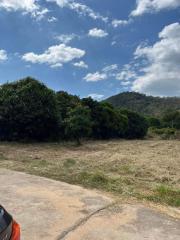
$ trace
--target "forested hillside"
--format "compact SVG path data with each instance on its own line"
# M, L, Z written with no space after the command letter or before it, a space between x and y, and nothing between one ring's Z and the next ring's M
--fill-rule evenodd
M126 108L139 113L146 115L160 116L169 110L180 110L180 97L173 97L163 98L157 97L147 96L143 94L132 92L125 92L111 97L106 100L106 102L110 103L115 107Z

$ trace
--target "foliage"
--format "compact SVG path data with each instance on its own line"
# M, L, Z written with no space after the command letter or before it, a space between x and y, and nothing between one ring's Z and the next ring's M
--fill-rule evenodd
M156 116L161 117L162 115L165 111L169 111L169 109L175 110L180 110L180 98L178 97L170 97L166 98L158 97L146 96L146 95L134 92L125 92L111 97L106 100L106 101L110 103L115 107L126 108L133 111L137 112L141 114L152 116Z
M163 116L162 120L165 127L176 128L176 129L180 129L180 113L179 111L175 111L171 110L171 111L166 112Z
M57 137L58 129L58 125L60 120L58 114L55 94L52 90L48 89L45 85L29 77L28 78L15 82L2 85L0 91L0 140L7 140L46 140L53 139Z
M176 129L172 128L153 128L153 127L149 129L150 135L154 136L152 135L158 136L162 139L166 140L171 139L175 139L176 137Z
M123 130L127 128L128 121L127 117L123 115L116 109L110 104L106 103L100 103L90 98L86 98L82 100L83 105L89 107L91 115L92 123L92 137L99 139L103 139L114 138L123 137L125 131Z
M62 120L60 125L59 128L61 139L68 139L68 137L66 133L65 132L66 128L66 124L65 120L68 116L69 112L73 109L79 104L80 104L80 100L79 97L71 95L66 92L62 91L60 91L56 93L57 105L58 110L59 114L60 115Z
M108 102L99 102L89 98L80 99L78 96L74 96L62 91L56 93L48 88L43 84L29 77L15 82L2 85L0 89L0 139L12 141L15 140L33 140L40 141L57 139L70 140L75 139L78 143L82 138L103 139L124 138L131 139L144 138L147 133L148 127L152 127L160 130L154 130L154 133L163 136L164 138L168 138L174 134L168 129L172 127L179 129L180 127L180 111L168 111L160 118L152 116L147 116L145 117L136 112L130 110L117 108ZM144 99L144 95L133 93L125 93L122 98L123 103L128 96L131 103L136 97L140 102ZM138 104L139 108L143 108L141 104Z
M91 122L89 110L88 108L80 105L78 105L78 106L68 112L68 115L66 119L65 120L66 125L65 127L65 131L67 138L76 140L79 145L80 143L80 139L83 138L87 137L90 135L91 131Z
M156 118L158 117L153 117L149 116L151 117L146 117L147 122L149 127L153 127L160 128L161 127L161 123L160 119Z
M137 138L141 139L142 138L147 134L148 128L148 124L146 120L143 116L139 115L138 113L127 110L122 110L121 113L127 116L128 120L128 126L125 132L125 137L129 139L133 139Z

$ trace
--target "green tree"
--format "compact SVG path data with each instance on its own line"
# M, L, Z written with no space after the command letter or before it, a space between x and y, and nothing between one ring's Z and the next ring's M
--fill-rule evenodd
M68 92L60 91L56 93L56 95L58 106L58 111L60 112L62 119L65 119L67 116L69 111L74 108L79 104L80 104L80 100L79 97L75 96L72 95L67 93Z
M114 138L123 137L124 135L125 130L127 127L127 117L121 114L118 110L118 109L114 108L111 104L103 102L104 103L100 103L96 101L91 98L85 98L83 99L82 100L82 104L88 107L89 107L92 121L92 136L93 138L102 139Z
M165 127L176 128L176 129L180 129L180 113L179 111L175 111L169 110L171 111L166 112L163 117L162 120L164 124Z
M72 139L76 140L78 145L82 144L81 143L81 139L84 138L89 137L92 129L92 124L90 116L90 110L86 107L79 105L78 106L68 112L68 116L65 120L66 125L65 129L66 135L68 139Z
M148 125L149 127L153 127L160 128L161 127L161 123L160 119L159 119L155 117L147 117L146 120L147 118Z
M55 94L52 90L48 89L45 85L29 77L18 81L2 85L0 89L0 138L3 140L46 140L53 139L57 138L58 128L59 123L60 119L58 115L57 108L57 104Z
M123 137L126 129L127 127L127 117L120 112L111 105L112 104L106 103L105 102L100 104L101 109L100 116L100 132L101 136L103 139L114 138Z
M129 139L140 139L146 136L148 129L148 125L147 121L144 117L139 114L138 113L127 110L121 110L121 113L127 116L128 120L128 125L127 129L125 133L125 137Z
M68 113L73 109L80 104L81 101L80 101L79 97L71 95L66 92L62 91L60 91L56 93L56 97L57 101L58 112L62 119L61 124L59 128L61 139L63 139L68 140L67 135L65 132L66 128L66 123L65 119L68 117Z

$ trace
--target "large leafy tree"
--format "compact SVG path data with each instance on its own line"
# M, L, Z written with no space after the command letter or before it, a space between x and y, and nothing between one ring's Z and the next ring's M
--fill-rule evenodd
M63 91L60 91L56 93L57 105L59 114L60 114L62 121L61 120L61 125L59 126L59 130L61 133L61 138L64 139L68 140L68 137L66 133L65 134L66 128L66 118L67 118L70 111L80 104L80 100L79 97L69 94L68 93Z
M168 127L173 128L180 129L180 113L179 111L175 111L171 110L167 112L163 115L163 119L162 120L165 127Z
M127 121L128 121L127 117L121 114L118 110L114 108L111 104L103 102L104 103L100 103L96 101L91 98L84 98L82 101L83 105L88 106L90 110L92 122L92 137L100 139L104 139L122 137L124 136L125 129L127 128Z
M47 140L57 138L59 120L60 121L57 110L57 106L55 94L52 90L48 89L45 85L29 77L18 81L2 85L0 91L0 138L7 140Z
M149 127L153 127L160 128L161 127L161 123L160 119L159 119L155 117L148 117L150 116L146 117L147 122Z
M65 120L66 125L65 128L66 135L68 139L73 139L77 141L78 145L81 143L81 139L90 136L91 130L91 124L92 124L90 116L90 112L88 108L89 107L81 106L83 105L78 105L78 106L68 112L68 115L66 119Z
M132 111L126 110L121 110L121 113L127 116L128 120L128 126L125 132L125 137L130 139L134 139L138 138L140 139L146 136L148 129L148 123L146 119L144 117L137 113Z

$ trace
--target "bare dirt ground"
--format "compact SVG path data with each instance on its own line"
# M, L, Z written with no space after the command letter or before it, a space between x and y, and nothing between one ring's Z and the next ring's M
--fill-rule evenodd
M144 199L163 204L166 204L178 207L180 206L180 141L172 140L168 141L162 140L141 140L137 141L101 141L85 142L82 146L77 147L70 143L62 144L51 143L35 144L0 143L0 167L21 171L36 175L44 176L50 178L84 186L86 187L99 189L113 194L118 197L133 198L142 200Z

